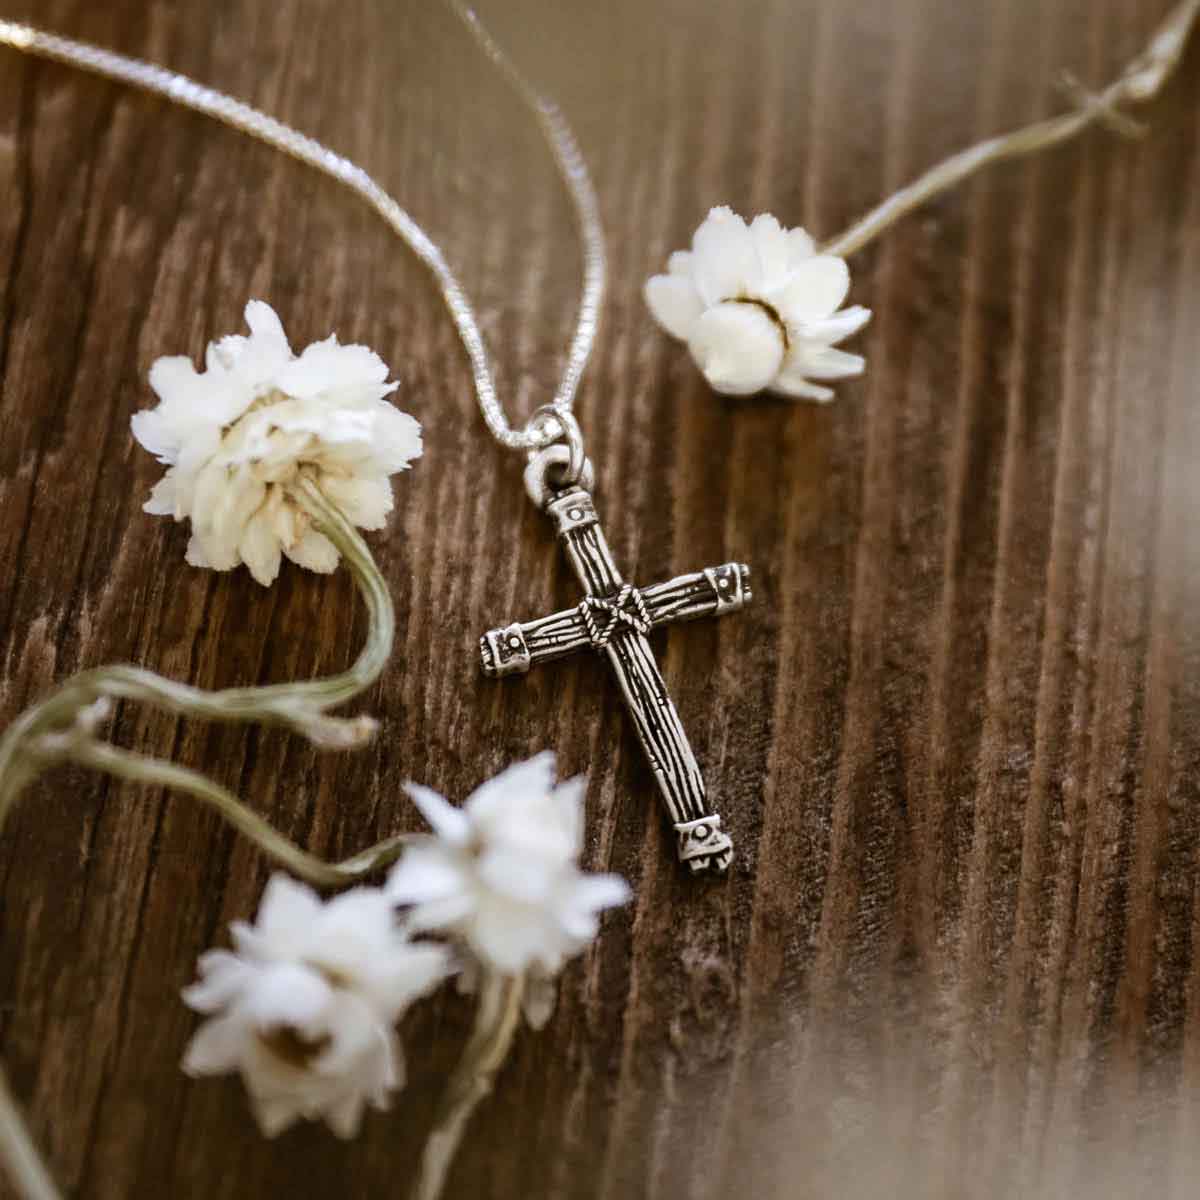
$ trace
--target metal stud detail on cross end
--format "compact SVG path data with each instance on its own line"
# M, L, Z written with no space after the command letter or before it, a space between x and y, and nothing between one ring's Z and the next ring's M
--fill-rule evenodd
M729 563L716 568L705 568L703 573L711 586L716 600L716 615L720 616L739 611L752 601L753 595L750 585L751 570L747 564Z
M728 869L732 860L733 848L732 840L721 828L721 819L716 813L692 821L674 824L678 837L677 852L680 862L686 864L692 874L724 874Z
M528 673L531 663L531 655L521 624L515 623L488 632L480 640L481 665L484 674L491 677Z

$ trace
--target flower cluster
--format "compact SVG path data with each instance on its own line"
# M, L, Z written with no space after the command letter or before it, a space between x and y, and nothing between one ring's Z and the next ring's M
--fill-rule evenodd
M759 214L749 225L727 207L713 208L695 233L691 250L671 254L667 273L651 277L645 285L645 298L654 317L669 334L687 343L693 358L715 391L730 395L748 395L767 390L789 397L828 402L834 391L817 381L833 381L862 374L864 358L834 348L869 322L871 311L860 306L840 309L850 287L849 271L843 258L818 253L810 235L802 229L784 229L773 215Z
M584 874L577 865L582 846L583 781L556 783L553 754L542 754L480 786L460 810L431 790L411 785L409 791L435 832L410 844L383 888L358 887L324 903L308 888L277 874L267 886L255 925L233 924L234 951L211 950L199 959L200 981L183 992L186 1003L208 1016L185 1054L184 1069L195 1076L240 1071L262 1130L271 1136L300 1117L325 1120L341 1137L354 1134L366 1104L382 1109L403 1079L403 1059L394 1026L407 1007L457 969L463 990L471 990L482 973L525 977L524 1010L531 1025L542 1025L552 1012L555 975L597 935L599 911L628 900L629 887L617 876ZM421 935L440 934L449 944L413 938Z
M468 951L468 982L479 967L509 974L529 974L536 981L552 978L597 935L599 911L626 902L629 886L619 876L586 874L577 868L582 845L584 779L576 778L555 785L554 754L545 753L505 771L476 790L460 809L430 789L410 785L409 792L435 833L410 847L387 881L388 894L399 904L411 906L408 919L413 929L448 933ZM526 992L526 1014L534 1025L550 1015L546 988L535 986Z
M387 382L388 368L374 352L361 345L340 345L333 335L294 356L277 315L266 303L251 301L244 312L250 336L231 335L209 345L202 373L185 357L161 357L152 366L149 382L161 401L156 408L136 413L131 422L135 438L169 468L144 506L147 512L192 522L187 558L191 565L226 570L245 562L254 578L266 586L277 577L282 555L313 571L330 572L337 566L338 553L288 491L301 474L309 476L354 525L367 530L382 528L393 505L390 477L421 455L420 425L386 399L397 385Z
M264 893L254 926L236 922L232 928L235 951L209 950L199 961L200 981L183 991L186 1004L209 1017L193 1038L184 1058L184 1070L196 1076L240 1071L262 1131L271 1137L300 1118L324 1118L338 1135L350 1138L357 1130L365 1104L385 1109L390 1093L403 1083L403 1058L394 1025L412 1001L430 992L448 973L451 958L445 947L411 941L381 888L354 888L324 904L310 888L275 874Z

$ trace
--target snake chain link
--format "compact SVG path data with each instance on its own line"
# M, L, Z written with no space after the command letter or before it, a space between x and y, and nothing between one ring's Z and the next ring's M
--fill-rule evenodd
M502 52L473 11L457 0L446 0L482 50L534 114L552 152L557 170L572 200L583 251L583 279L575 329L553 401L522 429L512 428L497 394L486 345L472 306L440 249L399 203L363 168L309 137L245 103L168 69L23 24L0 20L0 43L134 86L211 117L269 145L336 180L367 201L433 274L470 361L479 408L493 437L508 449L537 451L562 436L596 335L606 273L604 239L596 196L580 149L560 109L535 91ZM563 421L546 421L546 412L564 414Z

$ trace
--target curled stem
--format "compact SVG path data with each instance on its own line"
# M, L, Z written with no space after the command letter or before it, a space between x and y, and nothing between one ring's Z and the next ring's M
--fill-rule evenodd
M115 700L136 700L179 715L228 722L256 722L288 728L324 748L346 749L362 745L375 733L376 721L364 716L348 719L329 716L325 710L354 698L374 683L390 658L394 640L394 613L389 591L367 546L350 523L309 478L301 477L290 490L317 528L331 540L353 574L368 611L369 629L363 649L349 670L333 677L285 684L206 691L131 665L105 666L76 675L16 719L0 739L0 827L23 789L41 772L60 762L72 762L134 783L172 788L204 801L271 858L304 880L319 886L342 886L396 859L407 839L404 835L388 839L342 862L329 863L297 846L226 789L197 771L117 747L95 735ZM60 1195L27 1129L4 1072L0 1069L0 1156L22 1200L60 1200Z
M1038 153L1064 143L1098 122L1126 135L1136 135L1141 128L1119 109L1122 104L1147 102L1157 95L1181 61L1187 41L1200 16L1200 0L1183 0L1158 28L1144 51L1133 60L1113 83L1099 93L1089 93L1068 76L1063 79L1064 89L1077 105L1075 111L1041 121L979 143L950 156L884 200L854 224L822 246L823 252L844 257L862 248L910 212L992 163Z
M526 980L524 975L510 976L488 971L482 980L475 1026L462 1058L448 1085L433 1129L425 1145L419 1174L411 1195L411 1200L440 1200L449 1169L460 1145L468 1122L478 1104L491 1092L495 1078L506 1060L519 1024Z
M387 586L365 543L343 514L307 478L301 478L291 492L311 517L315 526L333 542L352 572L367 609L369 621L367 639L356 661L343 673L322 679L258 687L243 687L209 691L174 681L139 667L123 664L107 665L75 675L45 699L19 715L0 740L0 823L21 789L31 780L30 748L48 735L70 731L80 714L100 700L135 700L178 715L225 722L257 722L291 729L326 749L347 749L363 745L373 734L377 724L368 716L346 719L329 716L325 710L355 697L375 682L391 655L394 638L394 612Z
M229 791L199 772L164 760L143 756L94 739L84 739L64 755L75 763L137 784L170 788L196 798L215 810L234 828L253 842L271 859L298 877L317 887L340 887L356 882L363 876L395 862L412 836L403 833L385 840L340 862L329 862L298 847Z
M61 1200L61 1196L40 1155L23 1119L8 1082L7 1075L0 1067L0 1153L11 1178L23 1200Z

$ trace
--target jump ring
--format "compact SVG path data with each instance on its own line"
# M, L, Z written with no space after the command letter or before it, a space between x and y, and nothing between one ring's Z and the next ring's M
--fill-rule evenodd
M552 445L564 444L569 453L561 468L559 477L563 485L572 485L581 481L586 462L581 429L573 414L567 410L553 405L546 405L534 412L527 425L527 431L536 435L542 434L552 421L557 424L557 430L540 449L545 449Z
M534 453L560 440L564 433L564 428L559 411L552 405L546 405L537 409L527 421L524 432L532 443L530 452Z
M531 453L524 474L525 488L532 502L541 510L552 496L552 492L573 484L577 484L590 491L594 484L594 471L590 460L585 457L577 478L573 480L562 478L570 464L570 447L557 442ZM555 475L553 483L550 478L552 470Z

